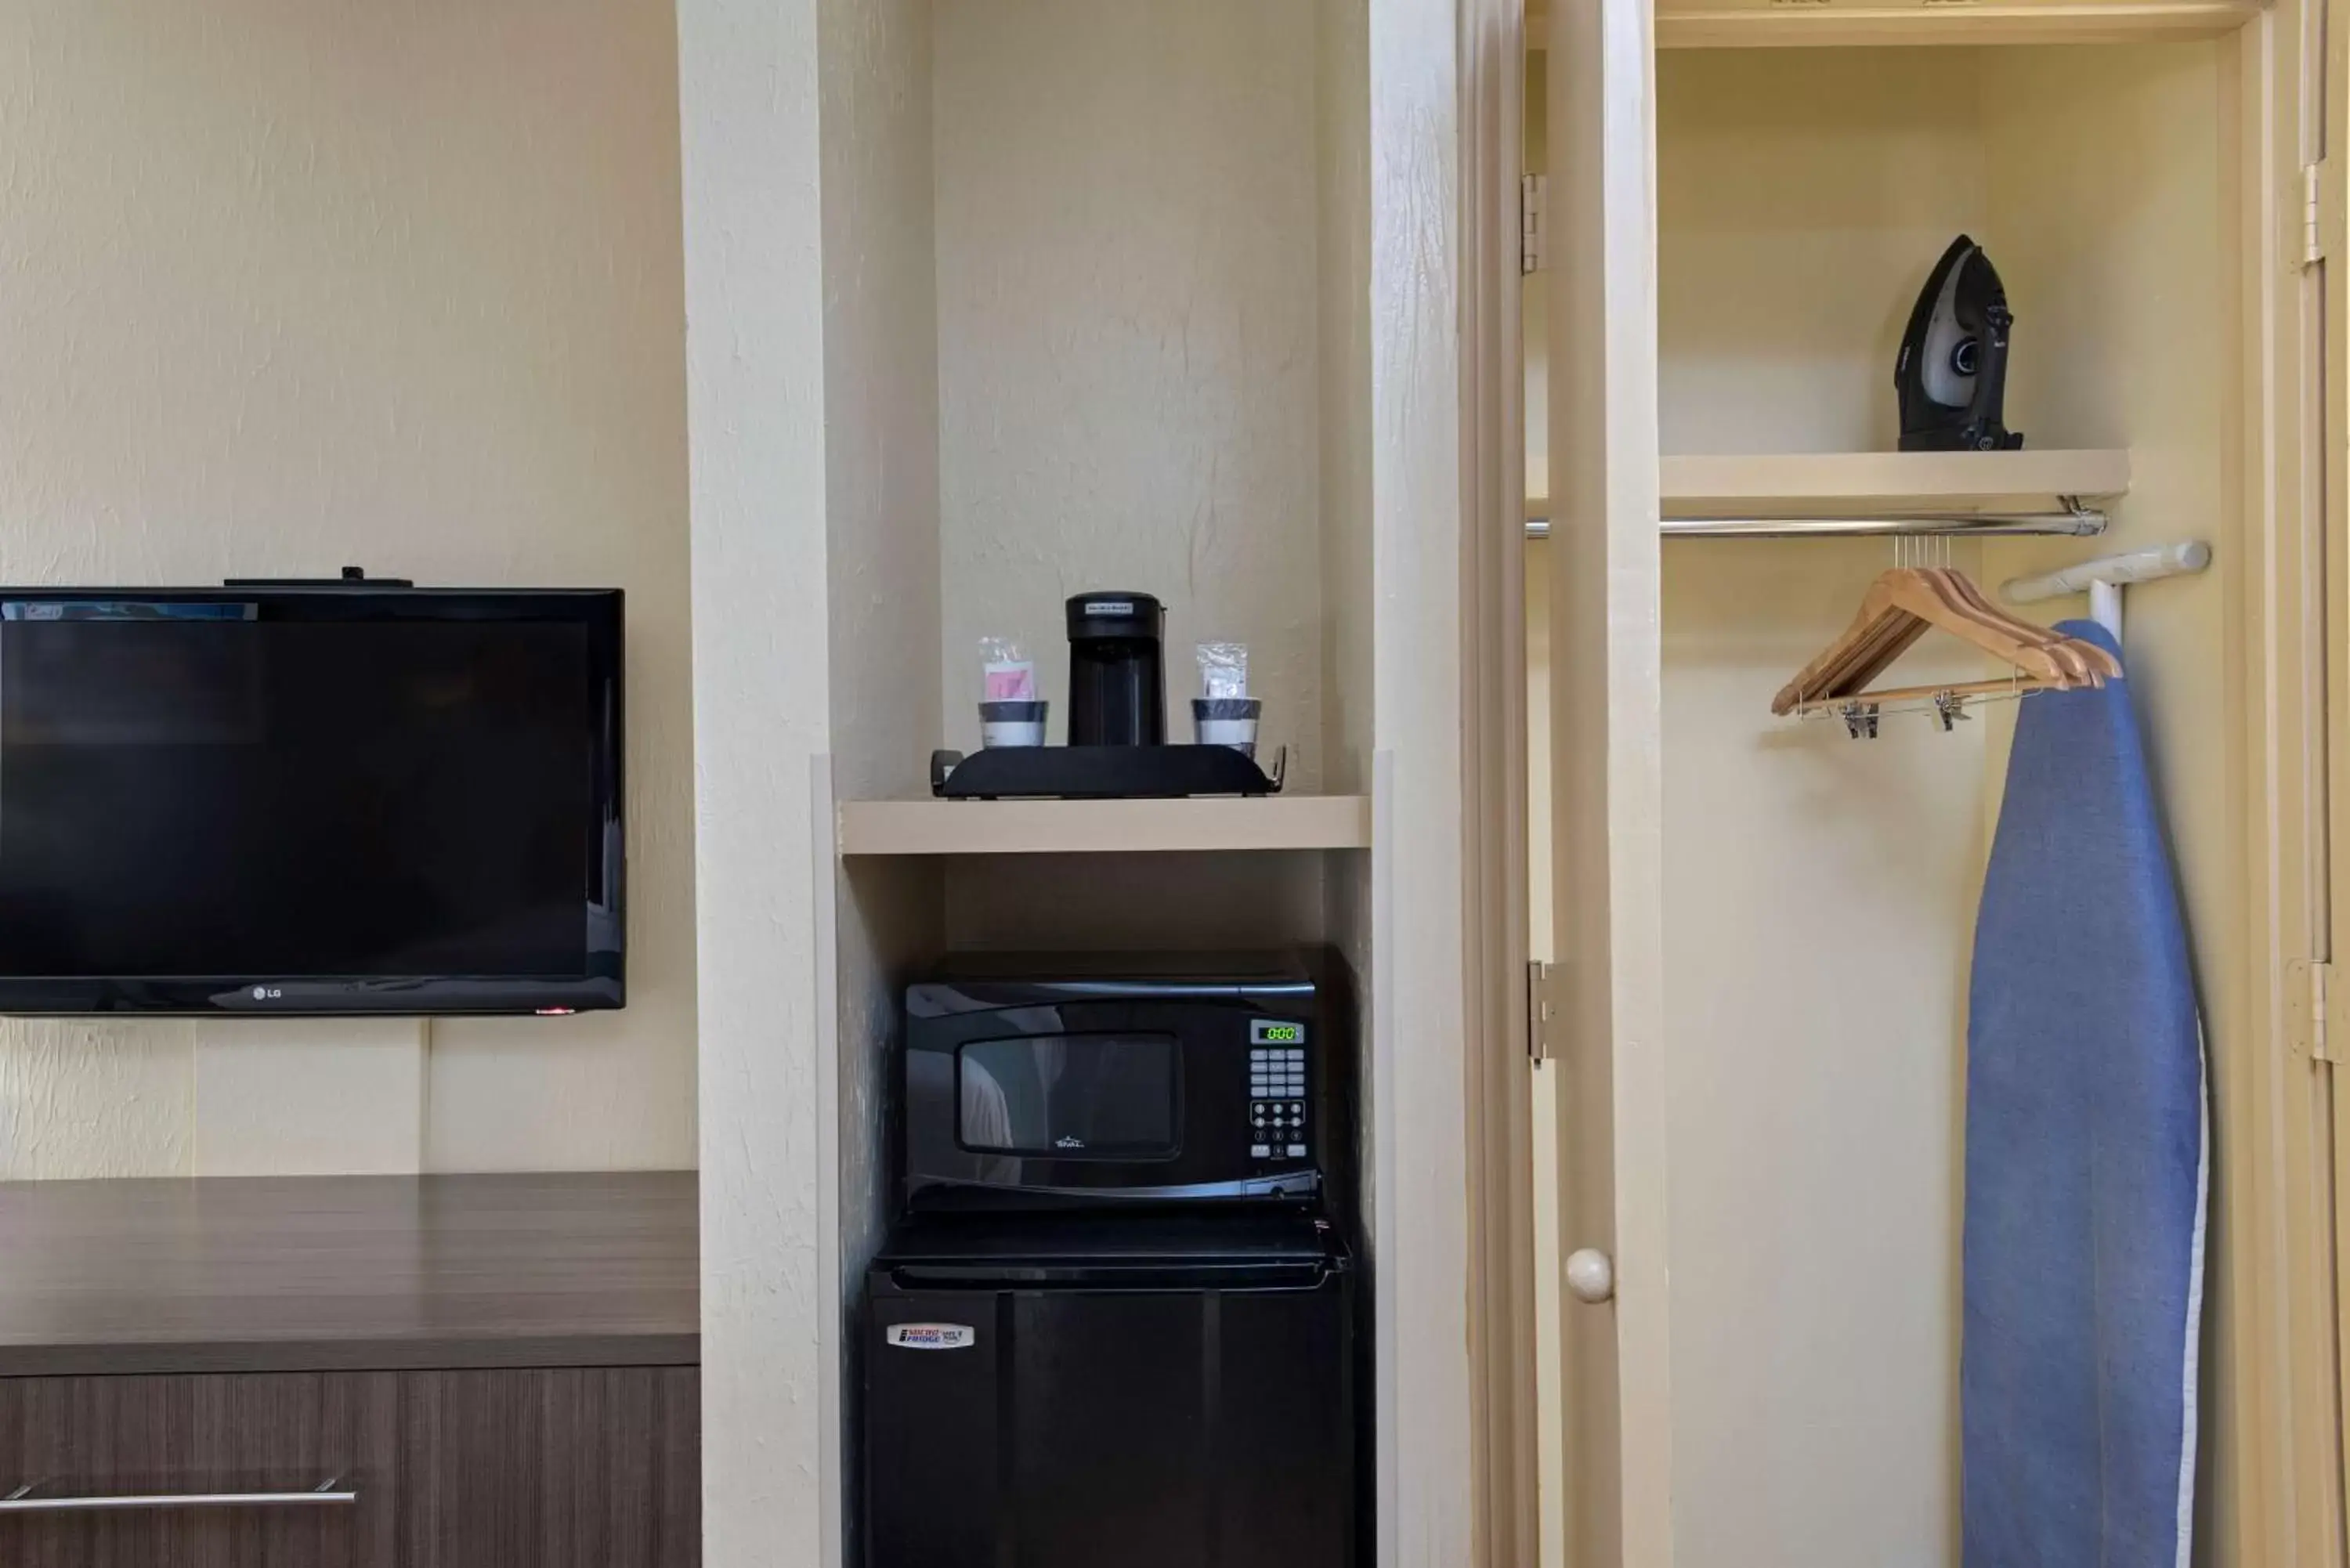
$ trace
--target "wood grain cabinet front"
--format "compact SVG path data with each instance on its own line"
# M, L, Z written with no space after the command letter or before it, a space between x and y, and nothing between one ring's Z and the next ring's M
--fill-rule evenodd
M400 1378L400 1430L398 1568L694 1568L700 1557L698 1373L693 1367L414 1372Z
M695 1368L680 1366L378 1373L260 1373L0 1378L0 1562L17 1568L691 1568L698 1561L698 1390Z
M0 1561L17 1568L120 1568L168 1563L182 1568L390 1568L396 1563L400 1374L272 1373L211 1376L26 1377L0 1380Z

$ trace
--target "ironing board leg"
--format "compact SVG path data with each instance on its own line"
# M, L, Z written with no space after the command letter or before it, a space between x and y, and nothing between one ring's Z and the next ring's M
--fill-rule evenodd
M2119 643L2123 633L2122 590L2120 584L2097 579L2090 584L2091 618Z

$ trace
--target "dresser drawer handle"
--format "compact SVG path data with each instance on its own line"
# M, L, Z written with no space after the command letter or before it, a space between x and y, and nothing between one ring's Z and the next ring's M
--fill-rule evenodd
M113 1511L299 1507L355 1504L359 1497L356 1489L333 1477L311 1490L133 1494L35 1497L33 1484L22 1485L0 1499L0 1515Z

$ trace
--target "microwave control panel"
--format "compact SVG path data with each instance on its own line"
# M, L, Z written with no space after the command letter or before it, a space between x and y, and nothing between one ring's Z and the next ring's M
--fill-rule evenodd
M1263 1160L1295 1160L1309 1158L1306 1025L1293 1020L1253 1019L1251 1023L1251 1043L1249 1050L1251 1158Z

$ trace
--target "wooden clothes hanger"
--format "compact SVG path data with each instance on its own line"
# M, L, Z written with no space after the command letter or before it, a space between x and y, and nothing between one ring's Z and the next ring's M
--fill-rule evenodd
M2098 646L2019 619L1992 605L1966 576L1950 567L1896 567L1877 577L1850 627L1799 672L1773 699L1773 711L1779 715L1856 701L1876 703L1951 695L2097 687L2122 674L2118 661ZM1931 628L1942 629L2015 668L2016 675L2003 680L1868 691L1866 687Z

